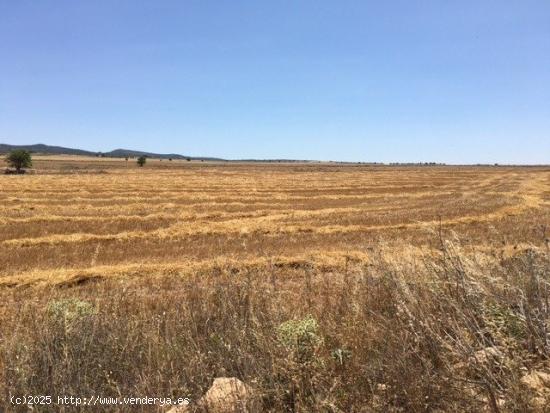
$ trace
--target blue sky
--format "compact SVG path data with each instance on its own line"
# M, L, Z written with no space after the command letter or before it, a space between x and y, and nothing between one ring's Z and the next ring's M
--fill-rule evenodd
M504 163L550 163L550 4L547 0L379 1L216 1L126 1L0 0L0 142L13 144L44 143L104 151L121 147L125 148L231 158L285 158L362 161L433 161L453 163L499 162Z

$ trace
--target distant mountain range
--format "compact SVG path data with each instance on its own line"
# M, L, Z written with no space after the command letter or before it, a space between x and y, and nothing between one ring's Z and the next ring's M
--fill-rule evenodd
M116 149L109 152L96 152L64 147L41 144L27 145L18 145L0 144L0 153L6 153L16 149L26 150L33 153L48 154L62 154L69 155L92 156L119 158L145 156L150 158L173 159L187 159L194 160L217 161L221 161L224 159L209 157L194 157L177 154L162 154L125 149Z

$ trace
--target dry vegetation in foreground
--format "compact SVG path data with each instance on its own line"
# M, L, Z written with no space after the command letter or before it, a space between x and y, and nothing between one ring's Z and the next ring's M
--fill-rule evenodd
M197 401L217 376L235 376L252 387L263 412L479 411L550 411L550 337L549 326L550 274L550 170L546 168L400 168L323 165L209 165L160 162L138 170L117 162L38 159L35 164L47 174L0 177L0 410L22 411L9 404L9 396L22 394L189 397ZM162 411L148 407L102 406L101 411ZM57 406L34 411L95 411Z

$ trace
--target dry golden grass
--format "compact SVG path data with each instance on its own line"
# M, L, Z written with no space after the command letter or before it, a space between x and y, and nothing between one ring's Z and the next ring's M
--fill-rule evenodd
M389 244L414 242L416 246L433 246L435 229L455 230L471 247L531 242L542 243L544 235L536 236L537 226L548 222L550 207L550 171L546 168L510 168L374 167L327 165L216 164L206 166L200 163L180 161L156 161L157 165L138 168L132 163L127 168L125 161L100 158L46 157L34 161L40 171L41 163L49 163L48 173L29 176L1 176L0 207L0 282L15 279L31 283L37 270L40 274L88 270L99 267L96 273L110 275L109 266L156 264L179 266L183 263L221 258L244 259L300 255L330 251L366 253L381 240ZM97 164L111 163L119 167L109 169L109 173L85 173L55 174L64 169L68 161L74 171L93 171Z
M151 161L142 169L133 162L101 158L35 157L36 175L0 177L0 397L22 392L184 393L198 398L215 375L236 375L258 388L266 411L331 411L328 406L338 406L345 411L509 410L541 407L521 398L521 369L540 369L550 352L543 332L547 309L541 300L548 298L548 239L550 231L550 167L396 167L326 164L254 164ZM307 363L277 344L277 326L287 320L310 315L318 321L323 343ZM52 302L75 297L98 308L87 322L95 335L84 338L61 333L47 311ZM487 311L494 308L523 317L521 340L494 332L479 338L480 329L491 330L494 321ZM473 352L496 345L510 353L509 365L498 373L469 362ZM171 322L183 337L163 326ZM339 362L334 364L334 350L341 349ZM473 295L480 301L469 314ZM538 312L525 308L525 296ZM286 365L283 360L290 356L299 358ZM445 290L455 282L459 290ZM88 357L81 370L76 366Z

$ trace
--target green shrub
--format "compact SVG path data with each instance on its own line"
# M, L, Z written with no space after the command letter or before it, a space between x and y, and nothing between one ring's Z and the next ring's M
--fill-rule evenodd
M147 158L145 156L141 156L137 159L137 163L139 167L143 167L145 165Z
M96 308L91 304L85 301L82 301L75 298L68 299L63 299L51 301L48 305L48 316L55 322L62 324L67 332L73 329L75 325L84 319L88 318L96 313Z
M304 318L296 320L289 320L280 324L277 330L279 340L283 345L297 356L299 360L305 361L310 359L322 343L323 341L319 333L319 327L317 322L310 314Z
M23 168L27 168L32 166L32 160L31 155L28 151L24 150L12 150L6 157L6 163L10 166L14 168L19 171Z

